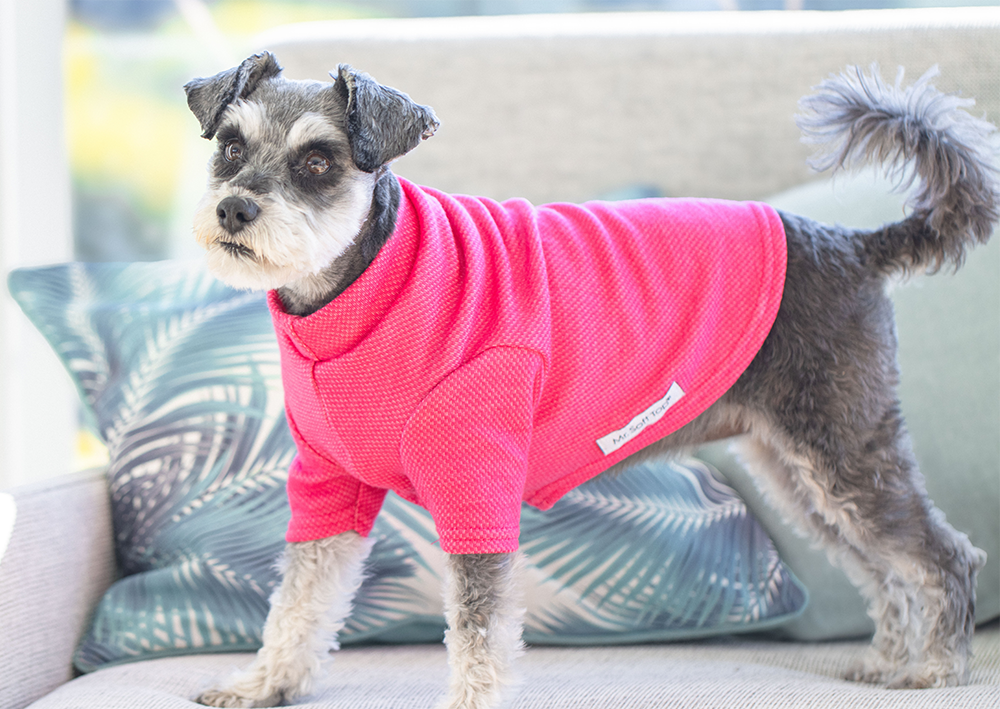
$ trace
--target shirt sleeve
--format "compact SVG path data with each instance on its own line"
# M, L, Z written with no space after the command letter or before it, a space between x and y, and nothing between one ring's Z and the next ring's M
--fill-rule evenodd
M347 473L337 464L324 458L304 441L290 416L288 421L298 452L289 469L286 487L291 511L291 519L286 534L286 542L300 542L321 539L351 530L368 537L387 491L367 485Z
M517 550L521 502L523 497L534 414L541 392L543 368L541 355L530 350L511 347L497 347L482 353L440 382L418 407L404 431L401 443L401 458L405 473L414 485L419 501L433 517L443 551L454 554L511 552Z

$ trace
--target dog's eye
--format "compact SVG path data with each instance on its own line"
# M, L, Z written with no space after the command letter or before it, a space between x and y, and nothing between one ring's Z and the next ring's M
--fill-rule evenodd
M326 156L319 152L314 151L307 156L305 160L305 168L311 173L315 175L322 175L329 171L331 167L331 162Z
M234 162L242 159L244 152L244 145L237 139L231 139L225 144L223 152L225 159L230 162Z

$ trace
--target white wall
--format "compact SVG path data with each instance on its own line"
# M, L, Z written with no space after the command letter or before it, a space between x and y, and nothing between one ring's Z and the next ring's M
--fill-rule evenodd
M70 471L76 423L76 397L68 377L49 348L10 298L5 281L11 268L66 261L72 257L72 216L63 106L63 38L67 13L65 0L0 0L0 274L3 278L0 299L0 489Z

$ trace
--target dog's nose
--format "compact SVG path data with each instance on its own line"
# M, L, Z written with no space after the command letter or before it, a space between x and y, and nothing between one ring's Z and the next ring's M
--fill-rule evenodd
M216 212L221 226L228 232L233 234L241 230L248 224L255 220L260 211L258 205L251 200L241 197L231 196L224 199L218 204Z

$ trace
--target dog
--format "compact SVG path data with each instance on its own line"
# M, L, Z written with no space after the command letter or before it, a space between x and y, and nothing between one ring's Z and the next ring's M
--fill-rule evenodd
M970 102L934 89L931 70L909 88L855 68L823 81L802 103L798 121L808 140L824 146L817 167L839 169L873 161L918 183L908 217L870 232L826 225L752 203L670 200L535 207L517 199L503 204L419 188L394 175L389 164L434 134L440 123L431 109L343 64L331 73L332 82L286 81L274 56L264 52L227 71L185 85L188 105L218 149L210 161L207 192L196 211L194 232L214 275L236 288L267 290L281 350L287 414L298 452L287 481L292 514L282 572L263 631L263 645L250 668L197 697L202 704L223 707L271 706L310 695L358 589L371 543L366 537L387 487L431 510L447 560L445 591L450 684L442 707L480 709L497 706L521 646L522 613L517 594L517 511L523 498L543 508L586 478L737 434L758 485L791 524L818 541L864 595L877 626L871 647L847 678L902 688L939 687L967 682L977 572L986 559L929 501L899 409L893 310L885 288L891 277L960 265L967 249L990 238L1000 201L988 123L965 112Z

